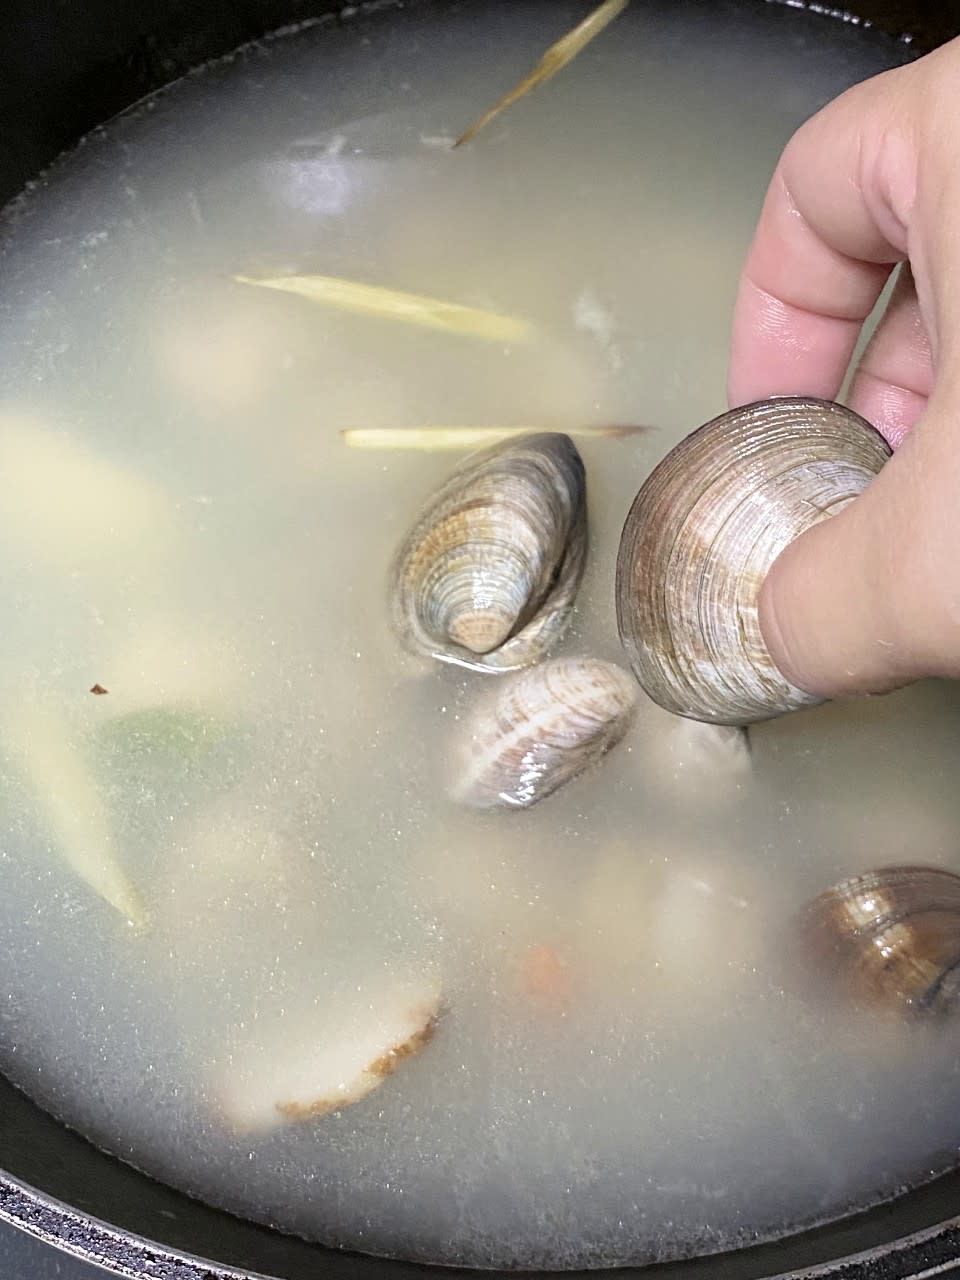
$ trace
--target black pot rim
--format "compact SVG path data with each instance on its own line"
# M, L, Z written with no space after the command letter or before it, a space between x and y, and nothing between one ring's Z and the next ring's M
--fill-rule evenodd
M0 1171L0 1220L61 1251L115 1274L155 1280L277 1280L266 1273L244 1270L163 1245L99 1219ZM764 1273L767 1280L927 1280L953 1270L960 1260L960 1213L934 1225L884 1243L822 1263L791 1270ZM642 1268L642 1273L652 1278L685 1268L692 1273L703 1263L736 1267L764 1245L716 1255L710 1259ZM435 1276L470 1276L480 1280L484 1274L522 1276L524 1272L498 1273L399 1262L404 1271ZM355 1255L337 1254L317 1244L317 1271L335 1257L360 1259ZM635 1267L590 1271L592 1277L621 1277L639 1272ZM393 1260L363 1257L363 1263L398 1266ZM575 1276L584 1272L550 1273L543 1272L526 1274Z

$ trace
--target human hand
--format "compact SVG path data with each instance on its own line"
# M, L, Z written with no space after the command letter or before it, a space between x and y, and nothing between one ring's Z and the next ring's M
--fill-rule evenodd
M776 664L800 688L828 697L888 690L925 675L960 676L960 39L914 63L855 86L806 123L790 141L774 174L741 279L735 311L728 391L731 406L777 394L806 394L835 399L862 326L897 262L906 263L885 314L855 374L849 404L884 434L897 452L878 477L847 509L806 533L781 554L763 585L759 604L761 629Z

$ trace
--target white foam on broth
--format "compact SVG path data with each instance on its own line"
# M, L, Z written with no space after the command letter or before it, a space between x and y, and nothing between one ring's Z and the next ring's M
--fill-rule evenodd
M810 1005L792 986L779 954L794 909L839 876L898 859L960 868L953 756L960 710L955 690L931 684L876 701L809 712L753 732L753 776L717 761L651 707L600 767L527 813L462 814L446 800L444 769L462 718L489 678L405 659L387 628L383 581L394 548L453 457L346 450L340 428L428 424L650 422L647 436L581 443L590 489L591 554L572 629L559 651L619 660L611 584L621 521L641 480L676 439L722 408L728 325L739 265L778 151L802 118L849 84L904 56L902 49L858 28L770 7L635 4L564 72L455 154L446 145L584 13L581 4L514 3L413 6L306 28L205 69L98 131L27 193L11 217L0 270L0 517L4 598L0 874L0 1066L30 1094L103 1147L215 1204L335 1244L438 1261L567 1267L687 1256L771 1237L879 1200L950 1165L960 1134L960 1083L952 1033L885 1025ZM384 982L442 994L444 1011L430 1044L355 1105L265 1133L236 1131L223 1114L223 1079L249 1084L251 1063L295 1080L300 1046L379 1016ZM355 278L526 317L539 334L531 345L484 344L334 311L232 283L232 274L298 270ZM62 844L76 836L57 777L26 779L16 748L36 704L55 716L89 823L101 823L151 918L135 933L64 864ZM385 1020L396 1037L415 1029L407 1015Z

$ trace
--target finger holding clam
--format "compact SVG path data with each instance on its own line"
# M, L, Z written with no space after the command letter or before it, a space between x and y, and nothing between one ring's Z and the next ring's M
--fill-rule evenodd
M884 439L858 415L838 404L810 398L786 397L745 406L718 417L682 441L654 470L636 497L625 524L618 557L616 596L620 637L637 679L652 699L675 714L718 724L744 725L817 703L820 699L794 686L773 663L760 630L757 605L761 586L777 555L808 528L835 514L861 493L882 467L891 453Z
M579 453L568 435L542 432L499 444L468 458L431 500L400 548L392 573L392 616L395 629L408 651L482 671L508 671L539 661L564 631L584 569L587 533L585 472Z
M479 705L470 722L457 764L459 771L452 790L454 798L473 807L527 808L546 797L600 759L624 737L633 716L637 699L636 687L628 673L610 663L590 658L556 658L514 678Z

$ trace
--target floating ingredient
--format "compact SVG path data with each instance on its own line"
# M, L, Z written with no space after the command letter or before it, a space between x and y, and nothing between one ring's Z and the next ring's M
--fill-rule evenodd
M610 663L588 658L558 658L545 663L497 688L491 698L483 701L469 721L453 791L454 799L473 807L529 808L595 763L623 738L631 722L637 700L636 689L629 674Z
M960 876L938 868L919 866L886 867L846 879L817 897L802 913L799 927L803 958L823 985L857 1004L907 1016L941 1016L955 1012L960 1004Z
M513 89L507 93L477 119L454 143L454 148L462 146L472 140L498 115L532 90L558 73L612 22L626 7L628 0L606 0L592 12L576 27L550 46L532 72Z
M351 991L352 1005L332 1012L315 1026L292 1037L284 1027L274 1045L236 1053L220 1096L223 1115L234 1130L246 1133L263 1132L287 1123L312 1120L357 1102L380 1086L407 1059L419 1053L432 1039L441 1007L440 987L427 977L417 981L388 981L378 989L366 989L361 983Z
M451 451L481 448L504 440L521 439L532 434L550 433L541 428L484 426L478 427L450 426L434 426L414 428L353 428L340 431L341 439L351 448L379 450ZM607 439L623 438L645 432L648 428L641 426L584 426L565 428L559 433L572 437Z
M618 553L616 592L618 626L623 646L638 681L653 700L674 714L719 724L740 725L771 718L822 700L792 685L774 665L760 631L757 606L761 586L776 557L803 532L842 509L865 489L891 454L886 442L867 422L841 405L811 398L787 397L751 404L722 415L690 435L666 456L642 486L626 520Z
M645 777L652 781L659 793L669 793L694 811L698 808L713 808L734 799L752 775L752 759L748 733L741 727L706 723L667 713L648 700L639 716L642 759Z
M428 297L322 275L298 275L264 278L235 275L234 280L238 283L290 293L313 302L350 312L397 320L404 323L493 342L522 342L532 339L533 327L527 320Z
M567 435L545 433L499 444L464 461L433 497L400 548L391 573L391 609L394 628L407 650L480 671L514 670L538 661L560 637L567 625L585 565L587 525L585 473L580 455Z
M80 752L70 745L68 726L35 695L29 704L22 704L4 720L2 731L6 749L35 789L49 830L63 858L75 874L128 921L137 926L144 926L147 914L141 896L123 868L116 849L104 801L97 781L89 772Z

